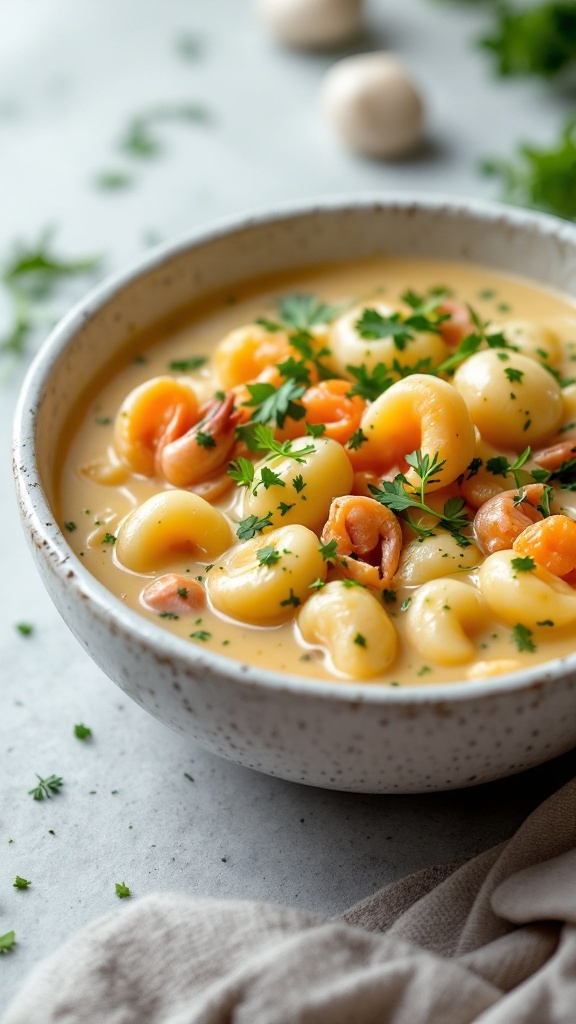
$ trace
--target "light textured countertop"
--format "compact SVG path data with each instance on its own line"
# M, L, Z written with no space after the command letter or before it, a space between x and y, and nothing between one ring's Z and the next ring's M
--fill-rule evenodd
M289 199L395 188L489 196L494 185L478 176L476 162L483 154L507 154L519 139L552 140L568 104L533 82L496 83L491 77L488 60L471 46L487 15L480 9L432 0L382 0L369 6L369 31L361 48L389 47L402 54L427 98L429 142L417 160L385 166L356 159L340 149L318 111L318 85L333 57L298 54L277 48L253 18L247 0L83 0L3 0L0 13L0 258L15 240L34 241L45 226L57 229L55 246L66 256L102 253L110 270L138 257L150 233L166 238L232 213L265 208ZM34 963L97 915L120 907L113 883L126 882L136 898L162 888L200 895L272 900L333 915L385 884L424 865L470 856L510 835L528 811L575 770L574 754L519 777L474 790L418 797L359 796L302 788L225 763L163 727L131 702L91 662L55 612L37 576L19 527L10 469L10 422L27 360L0 367L0 519L2 534L0 585L0 934L15 929L18 945L0 960L0 1012ZM156 105L199 102L210 114L205 124L168 123L159 129L164 151L151 161L133 161L118 153L118 140L130 119ZM36 774L64 776L63 792L50 801L34 802L28 794ZM107 170L127 171L134 179L133 188L114 193L95 189L94 175ZM176 46L185 34L199 39L199 54L186 61ZM76 721L90 725L94 738L82 743L72 735ZM11 887L17 873L33 882L26 892ZM23 620L34 624L34 634L24 638L14 626ZM70 301L81 293L81 285L70 289Z

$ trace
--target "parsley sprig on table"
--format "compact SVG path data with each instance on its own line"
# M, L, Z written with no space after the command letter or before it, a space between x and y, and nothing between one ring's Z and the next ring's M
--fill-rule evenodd
M15 944L16 941L15 936L15 932L12 930L0 936L0 954L3 954L11 950Z
M547 149L525 144L520 146L515 157L510 161L499 159L484 160L481 166L484 173L499 177L502 185L503 198L509 202L557 214L568 219L576 219L576 118L570 118L563 128L558 142Z
M529 74L551 78L576 65L576 9L573 0L554 0L519 10L507 4L498 5L495 9L496 24L492 33L480 41L481 45L494 56L498 73L503 76Z
M370 490L376 500L393 511L403 513L406 521L419 537L423 538L434 535L434 530L420 525L411 516L409 510L414 509L430 514L436 519L439 526L443 527L453 534L459 544L465 548L471 542L461 533L470 523L463 511L466 502L462 497L448 497L441 514L437 512L426 503L426 490L432 483L437 483L439 479L437 475L445 464L445 460L439 460L437 452L432 458L419 449L405 456L406 461L414 470L419 480L418 487L413 487L403 473L398 474L393 481L383 481L381 488L370 484Z
M36 772L36 776L39 780L38 785L27 792L32 795L34 800L40 801L46 798L50 799L52 795L58 793L64 783L63 778L51 775L46 778L42 778Z
M101 257L96 257L68 260L57 255L52 248L53 231L44 231L36 244L28 245L16 243L11 254L0 267L0 283L7 295L11 311L11 323L6 334L0 338L0 352L22 355L35 329L52 318L47 313L46 304L55 297L57 291L63 282L72 278L92 274L101 266Z

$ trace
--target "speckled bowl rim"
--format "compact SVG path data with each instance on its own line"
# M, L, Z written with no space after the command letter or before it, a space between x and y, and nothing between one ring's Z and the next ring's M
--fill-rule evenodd
M201 658L187 641L149 622L121 602L95 578L75 555L55 521L44 491L36 459L35 412L49 384L53 367L77 332L118 293L137 278L161 267L164 262L188 251L252 228L277 225L307 215L350 212L370 208L443 213L448 217L471 216L487 224L505 222L509 227L576 246L576 226L546 214L536 213L489 201L460 197L396 192L392 193L368 193L361 196L336 195L323 200L283 203L270 210L229 217L162 244L133 262L127 269L114 273L93 289L55 326L34 359L24 380L15 415L13 452L15 477L19 499L26 515L27 527L42 543L42 557L52 561L52 568L65 579L68 586L89 601L95 616L105 622L113 615L116 628L162 657L178 657L192 669L197 661L221 678L234 679L243 686L281 691L333 701L402 705L465 700L524 690L535 684L562 677L567 670L576 669L576 654L489 679L393 687L385 683L320 680L260 668L202 649Z

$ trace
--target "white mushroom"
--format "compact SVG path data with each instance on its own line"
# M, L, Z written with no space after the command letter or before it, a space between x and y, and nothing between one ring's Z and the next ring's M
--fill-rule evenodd
M291 46L308 49L331 48L344 43L358 35L361 23L362 0L256 0L255 9L274 36L282 42Z
M391 159L403 156L416 148L422 137L423 108L420 96L406 69L396 57L383 53L368 53L345 58L332 66L325 76L322 92L323 105L342 142L350 149L371 158Z

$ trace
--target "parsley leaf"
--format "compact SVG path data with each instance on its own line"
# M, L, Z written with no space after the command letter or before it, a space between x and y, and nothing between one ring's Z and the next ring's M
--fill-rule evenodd
M484 161L481 166L483 172L501 178L503 198L515 204L534 208L557 214L568 219L576 219L576 118L571 118L565 125L558 142L547 149L524 144L520 146L515 159L509 162L497 159Z
M191 372L196 370L205 365L207 361L207 357L201 356L197 356L184 359L171 360L168 365L169 370L177 372Z
M319 549L318 549L324 560L334 560L336 557L338 544L336 539L334 539L325 544L320 544Z
M281 607L289 606L298 607L301 603L300 598L293 593L293 589L291 588L287 599L280 602Z
M126 898L131 896L130 888L126 886L124 882L122 883L115 883L115 890L117 897L121 899Z
M269 566L276 564L280 559L280 554L272 545L268 545L256 551L256 556L260 565Z
M227 471L231 478L237 482L241 486L251 486L253 482L255 473L254 465L250 460L240 456L237 461L229 464Z
M253 494L256 494L259 487L263 485L267 491L272 486L286 487L285 481L281 477L279 473L275 472L265 465L260 469L260 478L257 482L253 490Z
M32 634L34 630L34 626L28 623L22 622L16 625L16 629L24 636L28 636Z
M533 632L523 624L519 623L514 626L512 633L512 636L519 652L533 652L537 650L536 646L532 640Z
M266 528L271 525L270 521L273 513L269 511L266 516L260 519L254 514L241 521L236 532L239 540L243 541L252 539L257 533L261 533Z
M516 10L508 5L496 8L495 15L498 19L493 34L481 40L481 45L495 56L497 73L503 76L530 74L550 78L576 64L576 9L572 0L553 0L524 9Z
M298 332L308 332L311 327L318 325L330 323L340 311L341 307L329 305L318 301L315 296L307 294L293 294L282 298L279 303L279 313L283 325Z
M35 245L16 244L12 253L0 268L0 284L6 292L11 308L11 325L6 335L0 339L0 352L22 355L35 329L48 318L46 309L41 304L55 298L60 285L64 282L75 277L93 274L101 265L100 257L72 260L67 260L56 255L52 249L52 231L45 231Z
M92 731L90 727L86 727L84 724L80 723L74 726L74 733L75 737L81 740L91 737Z
M15 932L12 930L0 936L0 954L3 954L7 952L12 949L15 943Z
M26 889L30 885L32 884L30 880L27 880L18 875L17 875L13 884L13 887L20 890Z
M529 556L524 557L516 557L511 559L511 567L518 572L525 572L534 570L536 567L536 562Z
M46 798L50 799L52 795L58 793L64 782L63 778L52 775L46 778L42 778L36 772L36 776L39 781L37 786L27 792L33 796L34 800L40 801Z
M352 450L356 450L360 449L361 445L367 441L368 438L363 431L361 427L350 436L346 446Z
M370 372L364 363L359 366L347 365L345 370L356 380L348 392L349 396L358 395L370 401L374 401L395 382L387 367L384 363L377 363Z
M297 420L304 418L306 411L305 407L296 401L304 394L306 386L289 377L279 388L269 383L246 384L251 397L242 405L255 407L250 420L261 423L274 423L283 428L286 418Z

